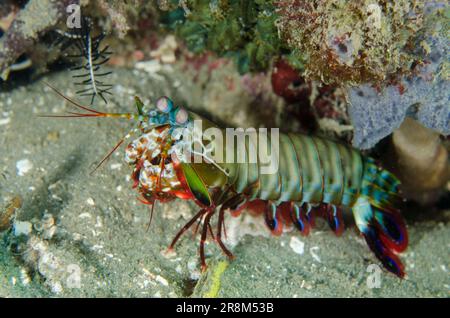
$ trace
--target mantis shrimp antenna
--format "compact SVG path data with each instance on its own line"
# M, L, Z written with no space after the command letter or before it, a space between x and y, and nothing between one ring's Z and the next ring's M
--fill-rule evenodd
M67 111L68 115L41 115L38 117L51 118L83 118L90 117L88 118L96 117L119 118L125 118L131 120L138 120L140 123L145 117L142 110L143 104L138 97L135 97L136 106L138 110L138 113L108 113L97 111L96 110L80 104L66 96L53 86L45 81L43 82L58 95L64 99L72 105L81 110L85 111L84 113L78 112L68 112ZM90 175L94 174L96 170L102 166L111 156L124 142L138 131L138 127L131 130L122 138L119 141L96 166L90 173Z

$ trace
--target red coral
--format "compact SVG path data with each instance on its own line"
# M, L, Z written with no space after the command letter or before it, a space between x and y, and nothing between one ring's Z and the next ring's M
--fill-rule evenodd
M288 63L283 60L279 60L276 64L271 77L273 90L278 95L284 98L286 102L291 103L301 101L308 102L311 90L310 89L310 85L302 78L298 72L291 67Z
M292 67L285 60L279 60L275 65L271 78L273 90L276 94L284 98L285 102L296 107L291 108L292 116L297 117L303 128L311 132L315 131L318 127L317 118L329 118L338 119L343 117L342 111L338 109L338 105L344 98L340 93L341 91L334 85L324 85L319 87L312 82L306 80ZM317 94L312 94L314 90Z

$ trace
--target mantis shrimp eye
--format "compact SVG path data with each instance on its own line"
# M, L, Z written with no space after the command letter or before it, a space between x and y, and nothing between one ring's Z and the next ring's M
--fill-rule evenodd
M177 112L175 118L176 123L181 124L185 124L188 119L188 113L185 109L180 107Z
M164 113L169 113L173 108L173 102L168 97L162 96L164 97L160 97L156 102L156 105L157 109Z

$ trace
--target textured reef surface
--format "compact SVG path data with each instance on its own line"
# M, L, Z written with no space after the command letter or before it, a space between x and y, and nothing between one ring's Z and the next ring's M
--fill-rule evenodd
M399 79L395 85L388 85L381 89L366 84L350 89L349 98L351 105L349 112L355 129L353 143L356 147L364 149L373 147L378 141L387 136L400 126L406 116L412 117L427 127L436 131L445 136L450 134L450 80L449 75L450 49L450 42L448 24L438 21L434 17L429 19L435 22L420 39L420 43L417 43L416 55L422 61L414 67L414 72ZM434 16L441 6L435 4L434 6L427 5L427 16ZM447 19L449 13L447 8Z

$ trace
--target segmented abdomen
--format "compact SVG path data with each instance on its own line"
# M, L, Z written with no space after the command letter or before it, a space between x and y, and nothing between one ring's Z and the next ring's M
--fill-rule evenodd
M261 173L262 160L254 142L250 139L246 139L246 162L235 165L234 169L230 169L229 183L234 184L238 193L253 185L250 199L259 199L273 201L279 203L288 201L314 203L329 203L335 205L352 206L361 190L364 167L364 160L359 152L351 148L335 142L317 137L312 137L301 134L279 134L279 151L270 157L274 160L279 160L277 169L274 173L268 174ZM258 163L249 162L249 150L258 152ZM272 151L276 151L276 147L270 147Z

